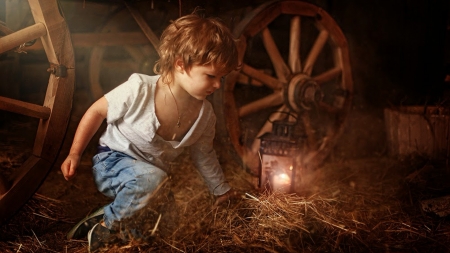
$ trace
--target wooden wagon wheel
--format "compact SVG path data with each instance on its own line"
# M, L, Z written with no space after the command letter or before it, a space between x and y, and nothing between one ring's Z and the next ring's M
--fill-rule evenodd
M114 33L121 36L111 39L117 42L107 46L97 46L92 49L89 65L89 71L90 89L94 99L98 99L107 92L126 80L133 73L154 74L153 69L154 64L159 57L156 50L159 43L159 36L163 29L169 24L169 20L177 18L177 11L176 6L171 3L163 2L144 1L136 3L125 3L125 8L121 8L112 15L101 29L100 33ZM147 39L144 41L140 40L136 43L129 40L121 40L127 37L134 36L138 37L144 34Z
M244 66L238 71L234 71L226 77L222 88L214 93L214 103L218 117L218 133L228 132L228 137L240 157L253 174L258 174L260 161L258 153L260 145L258 137L272 129L272 121L286 117L286 112L295 113L299 121L297 132L306 136L303 152L297 157L304 167L314 167L321 163L329 153L343 129L344 122L350 109L352 96L352 81L350 64L346 39L341 30L329 14L317 6L301 1L270 1L249 12L233 31L238 39L240 58Z
M0 37L0 54L19 47L29 41L40 38L44 47L47 58L50 64L48 71L50 75L46 93L42 105L34 104L19 100L4 97L0 97L0 109L39 119L35 140L31 156L16 170L7 178L0 179L0 223L3 222L16 212L35 192L46 177L57 157L65 135L69 119L72 104L74 88L74 57L70 34L65 21L61 15L57 1L39 0L28 0L34 18L35 24L13 33Z

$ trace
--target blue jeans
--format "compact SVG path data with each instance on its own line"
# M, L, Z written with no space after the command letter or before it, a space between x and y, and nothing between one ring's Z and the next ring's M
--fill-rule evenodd
M150 200L150 196L158 186L167 176L166 172L151 164L137 160L123 153L115 151L108 151L96 154L93 158L93 173L95 182L99 191L109 197L114 199L112 203L104 207L104 221L107 227L112 230L117 230L121 221L131 217L148 204Z

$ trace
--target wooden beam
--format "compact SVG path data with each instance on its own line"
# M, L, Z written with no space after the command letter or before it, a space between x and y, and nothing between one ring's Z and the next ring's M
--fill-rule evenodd
M135 20L144 33L148 39L152 44L154 48L158 48L159 46L159 39L155 34L146 21L139 12L136 8L124 2Z
M141 32L112 32L108 33L72 33L71 37L74 47L83 48L90 48L96 46L116 46L135 45L139 45L148 44L149 42L145 35ZM43 48L41 41L37 41L34 45L24 48L25 51L42 50Z

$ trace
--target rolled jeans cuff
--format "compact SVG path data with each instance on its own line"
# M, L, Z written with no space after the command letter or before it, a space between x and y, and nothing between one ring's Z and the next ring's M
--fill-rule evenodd
M230 185L226 182L224 182L220 184L213 189L212 193L214 196L218 196L222 195L226 193L231 189Z

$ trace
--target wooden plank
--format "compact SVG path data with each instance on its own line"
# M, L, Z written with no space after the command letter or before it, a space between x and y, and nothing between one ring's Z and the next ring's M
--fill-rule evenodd
M398 118L398 125L397 130L396 128L398 138L399 146L398 152L400 156L401 155L407 154L410 152L409 149L409 143L410 145L409 138L409 119L408 115L401 114L397 112L396 111L396 115Z
M408 115L412 120L410 125L414 127L415 132L414 135L410 136L410 144L411 150L407 154L415 152L421 155L428 156L432 156L433 152L432 146L434 142L433 127L428 114L429 110L426 110L426 108L417 106L412 106L410 107L402 107L401 112L404 115Z
M393 129L395 129L395 125L393 119L393 113L391 109L385 107L384 112L384 119L386 132L387 142L388 147L387 145L388 153L393 156L395 152L396 153L397 148L395 147L397 146L395 140L396 140L396 136L394 136L394 132Z
M450 135L450 115L447 115L448 111L436 110L436 107L409 106L390 109L385 109L385 120L388 145L388 148L391 155L405 155L418 154L439 159L444 158L448 160Z
M392 144L393 150L394 150L392 154L398 155L399 153L399 144L398 131L397 131L399 124L398 116L398 112L393 112L395 111L390 110L391 120L391 124L392 128L391 131L392 135L392 139L393 145Z
M0 96L0 110L4 110L20 114L27 116L43 119L48 119L50 116L51 112L50 108L18 100L8 98Z
M435 148L435 153L434 157L437 158L442 158L449 159L448 155L449 151L450 136L449 135L450 125L449 121L450 117L450 115L435 115L431 117L433 118L432 119L435 131L435 143L434 150Z
M426 154L426 148L423 146L424 142L422 138L423 125L423 121L415 114L401 114L401 117L409 119L407 123L405 121L404 125L399 127L399 131L406 129L408 129L408 135L403 137L407 139L404 139L406 145L404 153L405 155L410 154L417 153L422 154Z

